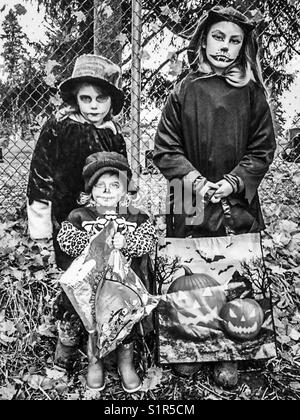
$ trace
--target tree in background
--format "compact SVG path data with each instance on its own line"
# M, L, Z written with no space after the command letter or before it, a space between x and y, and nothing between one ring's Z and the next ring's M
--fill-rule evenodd
M16 8L14 9L10 9L4 20L2 25L3 33L0 37L3 43L3 54L5 69L9 85L17 85L22 78L22 75L25 69L25 65L28 55L25 45L28 43L28 39L21 27L18 21L18 16L23 12Z
M36 0L38 6L44 5L45 9L46 41L40 47L40 54L44 56L47 60L45 64L49 64L49 59L53 63L52 69L47 65L46 76L52 73L55 77L51 86L58 85L64 79L69 76L74 64L76 57L84 53L93 53L94 49L94 0ZM58 65L53 65L55 61Z
M278 132L284 120L281 107L280 96L292 83L294 76L286 71L286 65L299 51L299 24L296 17L300 4L300 0L143 0L142 58L146 59L142 74L143 107L155 105L159 107L164 104L170 90L176 81L183 77L188 70L185 53L190 38L202 12L218 4L225 6L232 5L258 22L258 29L262 51L263 72L274 101L274 109L278 119ZM35 116L45 110L49 111L45 104L49 99L53 106L60 105L59 99L54 93L61 80L70 75L75 59L79 54L97 52L109 56L115 49L116 40L123 50L123 87L127 95L124 117L129 118L131 78L131 45L132 1L127 0L51 0L36 0L37 7L45 6L46 41L33 46L36 55L25 65L29 70L22 74L23 80L18 95L21 102L27 110L31 107ZM118 17L121 9L122 20L116 20L115 24L121 32L117 35L108 30L107 37L101 30L96 41L94 36L95 20L110 21L114 26L114 18L118 2ZM5 51L8 68L13 69L15 65L22 66L26 61L26 55L20 43L16 60L8 46ZM153 50L162 54L166 49L170 49L170 54L157 62L156 67L151 64L157 56L151 56ZM166 43L166 35L170 41L168 46Z
M18 17L26 12L26 9L19 5L14 8L10 9L3 22L2 27L3 33L0 38L3 43L3 51L2 55L4 60L4 69L7 79L5 83L2 82L1 91L2 106L1 107L1 136L3 145L7 147L9 134L19 130L21 124L22 116L21 106L19 92L18 88L22 82L28 66L29 56L26 47L28 44L28 39L26 35L23 31L18 21Z
M169 31L172 35L170 49L176 49L172 44L182 40L181 46L177 54L170 54L168 58L155 69L145 71L143 79L147 97L159 103L164 102L169 91L171 78L162 70L169 65L172 73L176 73L179 78L185 73L187 66L184 54L188 41L196 27L198 19L203 12L216 5L233 6L257 22L260 39L263 73L272 97L278 97L288 88L294 79L294 75L288 73L285 69L286 65L295 55L299 54L299 22L297 15L300 4L300 0L250 0L237 0L233 1L215 0L204 1L200 0L143 0L143 46L144 50L155 39L158 43L162 41L165 33ZM124 28L129 40L131 27L130 23L131 17L127 11L124 18ZM173 82L179 79L173 77ZM124 0L123 3L127 4L129 2Z

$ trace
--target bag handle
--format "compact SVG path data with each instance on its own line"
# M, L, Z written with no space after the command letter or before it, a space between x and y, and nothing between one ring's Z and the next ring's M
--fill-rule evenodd
M235 235L236 233L234 229L233 228L234 223L232 217L231 209L230 204L227 198L222 198L220 203L221 203L222 208L224 216L224 224L226 232L226 235L230 236L231 235ZM204 204L208 204L213 196L216 190L212 188L207 191L207 192L204 197Z
M228 236L237 234L233 228L233 222L230 204L227 198L222 198L221 201L221 203L224 215L224 224L226 232L226 233Z

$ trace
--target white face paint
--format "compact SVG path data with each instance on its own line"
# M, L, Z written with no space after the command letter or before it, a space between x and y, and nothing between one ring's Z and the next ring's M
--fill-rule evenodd
M98 206L105 207L112 209L115 209L125 193L125 185L120 180L117 174L105 173L99 177L97 181L94 185L92 191L92 195L94 200Z
M87 121L93 124L101 124L109 112L111 108L111 97L104 93L99 87L95 87L87 84L82 86L79 90L77 94L77 101L80 112L84 117Z
M206 49L206 55L209 62L217 74L220 74L236 60L242 47L244 39L244 32L241 27L234 23L226 21L222 21L212 25L208 33L206 43L203 47Z

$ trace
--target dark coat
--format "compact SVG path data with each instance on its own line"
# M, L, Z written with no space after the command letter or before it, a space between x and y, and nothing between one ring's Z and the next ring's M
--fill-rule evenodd
M82 171L87 157L93 153L103 151L115 151L127 157L126 146L123 136L119 133L115 135L110 128L97 128L91 124L74 121L70 117L58 122L53 116L44 125L34 151L31 163L27 192L29 203L46 200L52 202L52 218L54 230L53 237L57 265L62 268L66 268L65 257L55 240L62 221L66 219L69 213L78 206L77 202L80 192L84 191L84 185L82 177Z
M264 92L255 82L251 81L244 87L233 87L226 81L225 77L216 75L206 76L197 72L192 72L177 85L169 97L161 117L155 138L154 163L168 180L181 179L190 172L197 170L210 181L218 182L227 174L237 175L244 181L245 189L243 193L229 196L229 200L232 206L236 206L246 212L241 218L246 222L238 227L237 233L251 232L262 230L264 226L257 190L273 159L276 145L271 113ZM206 209L205 220L210 219L210 225L186 226L186 214L168 216L168 235L178 237L195 236L219 236L225 234L222 222L223 212L220 204L209 204Z

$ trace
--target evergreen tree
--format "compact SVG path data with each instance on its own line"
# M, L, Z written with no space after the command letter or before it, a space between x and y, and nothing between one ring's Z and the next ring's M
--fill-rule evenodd
M25 68L25 64L28 56L27 51L25 45L28 40L20 25L18 21L18 14L17 10L10 9L3 22L2 27L4 33L0 37L3 42L3 56L4 60L5 68L8 78L8 83L11 85L16 85L20 82Z

